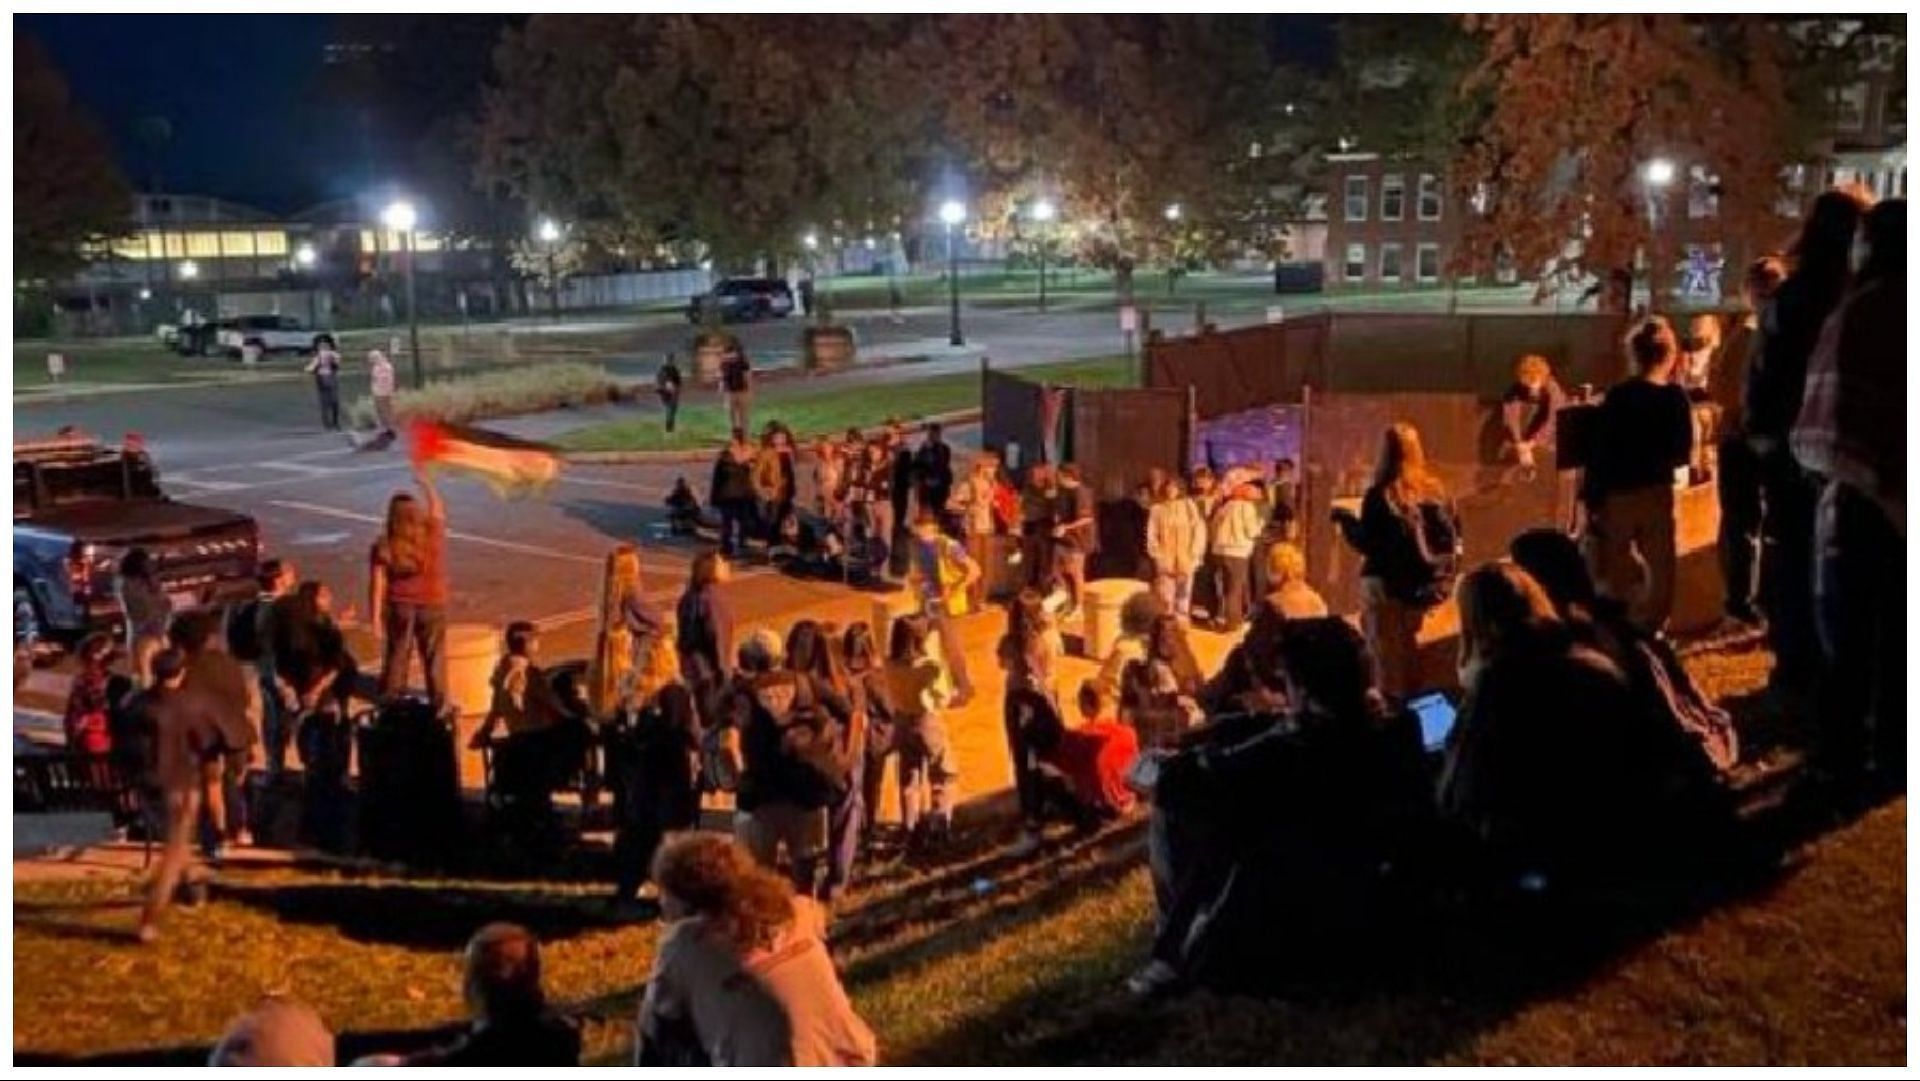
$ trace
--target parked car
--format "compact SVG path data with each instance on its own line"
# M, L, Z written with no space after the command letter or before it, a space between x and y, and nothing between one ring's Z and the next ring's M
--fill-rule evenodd
M220 331L231 328L234 324L232 319L187 321L175 326L162 326L161 331L162 341L181 356L203 356L212 355L218 347L217 336Z
M258 525L249 515L174 501L162 492L151 458L137 442L112 448L84 435L14 443L14 497L15 639L71 642L93 631L117 632L124 623L113 582L121 556L134 547L145 547L155 560L160 579L178 611L234 605L257 595Z
M768 278L729 278L721 281L708 293L691 298L687 314L690 323L699 324L710 306L721 322L749 321L772 317L785 318L793 313L796 304L792 290L785 280Z
M237 317L217 331L215 340L218 351L229 357L242 357L246 345L256 346L262 356L280 352L301 354L312 353L325 333L307 327L297 318L281 315L252 315Z

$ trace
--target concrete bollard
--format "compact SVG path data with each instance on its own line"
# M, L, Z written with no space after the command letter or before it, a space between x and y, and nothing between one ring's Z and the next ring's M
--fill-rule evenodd
M491 707L491 677L501 655L501 635L498 628L484 624L458 623L447 626L445 640L448 702L458 712L454 730L455 754L462 789L480 789L484 783L484 765L478 752L469 750L467 744Z
M1088 658L1102 660L1111 652L1121 633L1121 612L1132 597L1148 591L1148 584L1137 579L1113 578L1089 581L1084 585L1082 597L1084 647Z
M871 608L871 627L876 647L883 658L888 653L892 628L895 621L901 618L916 614L922 609L910 590L902 591L875 596Z

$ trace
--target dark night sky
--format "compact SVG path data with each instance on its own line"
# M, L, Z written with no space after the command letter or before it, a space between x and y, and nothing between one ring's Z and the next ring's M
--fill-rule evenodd
M217 195L260 206L270 212L290 213L319 200L351 194L367 182L368 164L350 111L323 103L322 59L331 19L323 15L238 16L21 15L15 19L15 32L40 37L66 76L76 97L106 126L130 182L139 189L151 187L157 166L160 186L176 192ZM143 117L163 116L172 124L172 139L156 156L140 138Z
M373 157L360 115L330 100L323 61L334 19L324 15L20 15L15 19L15 32L40 37L66 76L76 97L105 124L130 182L139 190L158 185L173 192L221 196L261 207L271 213L292 213L321 200L351 196L389 180ZM1332 52L1330 20L1323 16L1272 16L1267 25L1269 50L1277 61L1316 66ZM155 153L141 137L144 119L157 116L171 122L172 138Z

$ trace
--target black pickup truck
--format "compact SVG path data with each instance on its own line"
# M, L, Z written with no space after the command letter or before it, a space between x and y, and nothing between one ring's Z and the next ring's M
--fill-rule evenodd
M176 612L234 604L257 595L258 526L249 515L174 501L160 490L157 473L147 452L135 442L115 449L84 436L14 443L14 513L15 641L71 642L92 631L120 632L123 622L115 584L120 557L137 546L148 549Z

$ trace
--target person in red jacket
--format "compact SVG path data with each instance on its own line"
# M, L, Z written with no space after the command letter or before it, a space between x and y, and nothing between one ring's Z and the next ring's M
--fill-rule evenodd
M1087 826L1130 812L1136 799L1125 778L1140 750L1134 729L1118 720L1118 704L1113 687L1092 678L1081 685L1077 702L1083 721L1077 728L1062 728L1054 739L1044 741L1035 751L1048 779L1054 800L1078 825Z

